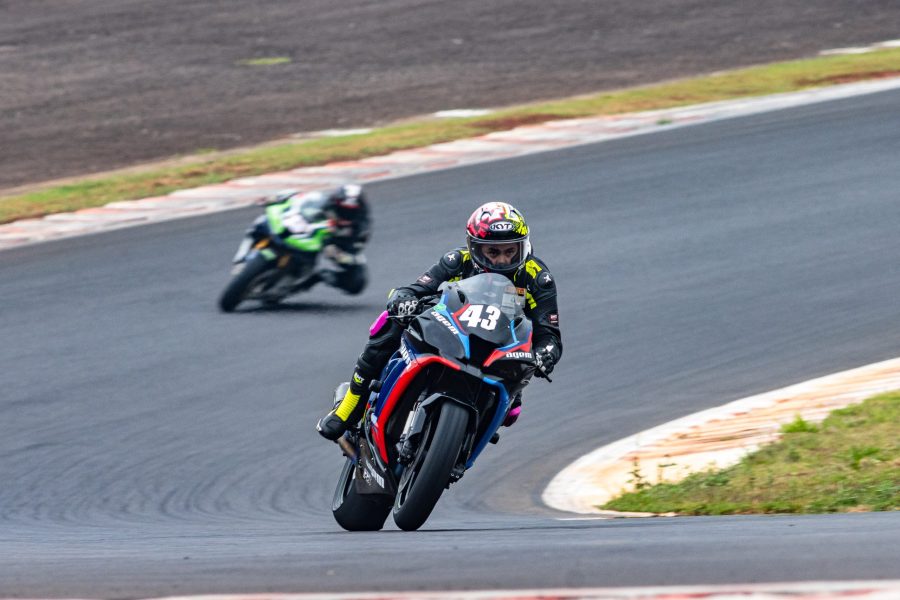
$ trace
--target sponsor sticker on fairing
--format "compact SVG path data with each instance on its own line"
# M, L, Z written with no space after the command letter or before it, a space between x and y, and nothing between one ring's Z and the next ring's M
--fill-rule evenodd
M364 476L366 481L371 483L373 480L380 487L384 488L385 486L384 478L375 470L371 463L366 463L364 472Z
M459 330L448 320L442 315L436 311L432 311L431 315L432 314L435 318L437 320L444 325L455 335L460 335Z
M406 343L401 341L399 350L402 358L407 364L411 363L412 359L406 346Z

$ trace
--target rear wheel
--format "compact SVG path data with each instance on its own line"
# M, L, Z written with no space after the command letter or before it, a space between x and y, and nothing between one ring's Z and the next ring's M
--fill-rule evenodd
M457 462L466 432L469 416L468 411L459 405L448 401L441 405L440 410L430 417L413 460L404 472L399 483L393 510L393 518L398 527L405 530L415 530L423 525L431 513L449 481L451 472Z
M219 299L219 307L224 312L232 312L245 297L255 288L261 285L270 275L269 271L275 267L276 263L258 255L246 264L242 270L231 279Z
M375 495L363 495L356 492L354 480L355 466L352 461L348 458L345 463L340 475L334 496L332 509L335 520L344 529L350 531L376 531L381 529L391 509L392 501L390 497Z

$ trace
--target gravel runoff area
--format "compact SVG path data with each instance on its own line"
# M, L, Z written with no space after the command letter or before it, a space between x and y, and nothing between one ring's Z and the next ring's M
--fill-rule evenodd
M203 149L228 149L321 129L369 126L445 109L500 106L638 84L753 64L816 55L820 50L897 38L900 31L900 5L894 0L761 0L752 4L709 0L658 0L637 3L626 0L463 0L451 3L438 0L344 1L294 0L79 0L0 0L0 196L20 186L161 160Z

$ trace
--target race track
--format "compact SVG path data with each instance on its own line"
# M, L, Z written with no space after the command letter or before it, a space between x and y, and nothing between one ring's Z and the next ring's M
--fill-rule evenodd
M623 521L571 520L540 505L539 496L548 479L570 461L593 448L679 416L805 379L900 355L900 235L898 144L900 93L890 92L374 184L376 230L369 254L375 284L361 297L347 298L322 288L281 310L219 315L214 302L226 280L229 258L255 210L244 210L0 252L0 390L0 595L27 597L142 597L185 593L602 586L898 577L900 514L656 519ZM528 391L522 418L442 500L423 531L350 534L340 531L328 513L340 454L312 431L315 420L329 405L332 386L346 377L389 287L409 281L462 238L464 219L475 205L492 197L510 200L527 214L537 253L549 263L559 283L565 354L552 383L536 382Z

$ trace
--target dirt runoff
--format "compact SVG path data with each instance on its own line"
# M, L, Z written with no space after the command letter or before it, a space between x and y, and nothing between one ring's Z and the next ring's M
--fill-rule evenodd
M379 3L366 0L79 0L0 0L0 194L12 187L139 164L203 150L223 150L315 130L369 126L444 109L499 106L608 89L772 61L816 55L821 49L868 44L900 37L900 4L894 0L764 0L752 3L711 0L490 0L387 0Z

